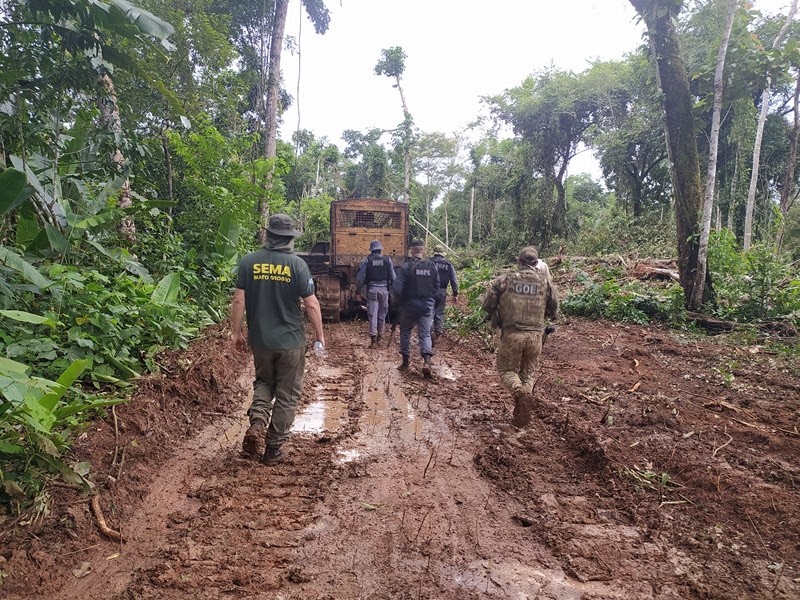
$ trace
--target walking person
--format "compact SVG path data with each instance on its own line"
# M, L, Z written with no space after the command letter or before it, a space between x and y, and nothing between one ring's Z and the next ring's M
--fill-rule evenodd
M445 253L443 245L438 245L434 247L434 254L433 261L438 271L440 286L435 302L432 337L432 343L435 345L437 338L443 334L444 330L444 318L447 296L448 284L452 290L452 296L454 300L458 298L458 286L455 269L449 260L445 259Z
M360 264L357 276L357 283L356 292L360 297L362 288L366 287L366 296L369 326L370 344L369 348L377 348L382 338L389 308L389 300L390 290L396 276L391 258L382 256L382 243L378 240L372 240L370 244L370 254Z
M545 317L555 319L558 311L557 293L548 270L537 268L538 254L536 248L531 246L521 249L518 258L518 270L499 277L492 281L482 303L482 308L491 318L492 322L501 331L496 360L496 366L503 385L511 390L515 403L513 421L516 426L523 427L529 423L533 400L532 393L534 375L539 365L545 327Z
M433 261L424 257L424 243L419 240L413 240L410 247L410 258L397 272L397 276L392 287L392 300L398 302L400 310L399 324L400 330L400 352L402 356L402 363L398 368L402 371L406 371L410 368L411 338L412 330L416 324L420 353L423 359L423 375L431 378L431 362L432 352L431 329L435 302L439 289L439 278L437 269Z
M243 441L243 451L254 458L264 446L262 461L267 464L279 461L283 455L281 447L288 438L301 393L304 374L306 342L300 300L302 299L317 342L324 348L324 337L320 304L314 292L314 283L306 263L293 252L294 240L299 234L290 215L276 214L269 219L266 245L258 251L245 255L239 262L235 289L231 306L232 337L235 348L241 351L252 350L256 377L253 384L253 400L248 412L250 424ZM246 338L242 326L245 313L247 325Z

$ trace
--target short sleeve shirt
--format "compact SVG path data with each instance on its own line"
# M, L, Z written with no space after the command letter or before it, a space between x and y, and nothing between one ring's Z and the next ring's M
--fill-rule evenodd
M252 348L267 350L290 350L303 348L306 343L304 332L304 322L299 299L314 295L314 284L307 264L299 257L293 253L262 248L241 258L237 270L236 287L245 291L245 306L248 329L248 341Z

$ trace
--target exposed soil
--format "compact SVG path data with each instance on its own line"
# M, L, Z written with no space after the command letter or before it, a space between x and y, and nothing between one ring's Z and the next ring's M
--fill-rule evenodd
M116 409L117 427L110 413L82 435L73 458L90 461L108 526L123 533L122 544L101 536L87 498L74 489L54 488L53 513L34 525L6 527L0 535L0 595L7 599L184 598L365 599L369 598L710 599L800 599L800 434L797 429L800 369L778 354L713 338L693 338L666 330L575 319L561 324L545 348L533 423L522 431L511 426L512 398L498 383L493 356L481 341L448 334L436 347L434 380L423 379L418 358L409 374L398 373L397 335L388 347L368 352L364 322L327 325L329 356L323 361L310 354L303 403L283 462L269 467L239 456L252 373L249 357L233 354L224 331L214 329L187 352L168 356L164 376L148 379L132 402Z

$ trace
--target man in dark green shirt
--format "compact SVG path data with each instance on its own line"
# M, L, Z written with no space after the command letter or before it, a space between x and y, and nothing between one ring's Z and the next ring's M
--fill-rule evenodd
M266 445L262 460L266 463L276 462L282 458L281 446L287 440L301 394L304 373L306 341L304 331L304 321L300 304L301 297L318 341L324 349L324 336L319 302L314 293L314 283L306 263L293 252L294 238L301 234L294 229L293 219L284 213L271 216L267 230L267 243L261 250L243 256L238 264L236 286L231 307L231 323L234 346L238 350L246 350L249 346L253 353L256 376L252 403L248 411L250 426L243 439L243 451L249 455L256 456L262 444ZM247 320L247 335L246 340L242 328L245 312Z

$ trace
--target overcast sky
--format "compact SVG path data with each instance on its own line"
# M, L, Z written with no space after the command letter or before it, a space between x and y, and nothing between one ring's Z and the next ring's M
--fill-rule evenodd
M393 129L403 118L399 94L388 77L373 74L382 49L401 45L407 56L402 82L407 104L417 127L426 132L440 131L449 135L464 128L479 115L481 95L493 95L520 84L527 76L552 64L561 69L581 72L595 60L619 59L642 43L643 25L638 23L629 0L358 0L325 0L332 16L328 33L318 36L304 14L299 0L290 3L286 34L299 40L300 55L284 52L282 64L284 84L297 101L285 115L280 136L288 141L298 126L343 147L340 135L344 130ZM786 10L790 0L754 0L755 8L767 13ZM591 163L590 157L579 157L571 170L579 173L583 162Z

